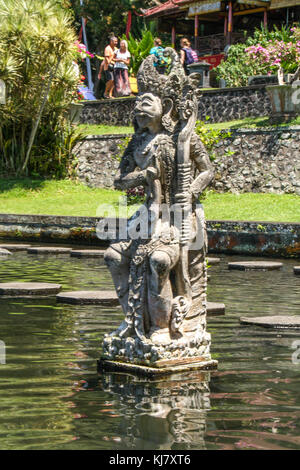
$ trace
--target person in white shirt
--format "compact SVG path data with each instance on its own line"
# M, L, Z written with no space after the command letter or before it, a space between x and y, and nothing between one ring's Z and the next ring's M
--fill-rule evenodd
M130 64L130 60L131 56L130 52L128 50L128 45L126 40L122 40L120 43L120 49L116 50L114 56L114 60L115 64L114 67L115 89L115 96L120 97L124 96L128 96L131 94L131 90L129 82L129 77L128 68Z

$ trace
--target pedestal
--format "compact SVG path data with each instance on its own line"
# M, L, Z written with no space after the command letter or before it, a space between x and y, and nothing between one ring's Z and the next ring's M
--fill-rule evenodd
M160 377L183 372L199 370L205 371L216 370L218 366L218 361L212 359L196 358L192 358L191 360L181 361L160 361L166 364L154 364L150 366L145 365L133 364L125 362L113 361L107 360L104 358L98 362L98 370L103 371L132 373L137 375L149 377Z

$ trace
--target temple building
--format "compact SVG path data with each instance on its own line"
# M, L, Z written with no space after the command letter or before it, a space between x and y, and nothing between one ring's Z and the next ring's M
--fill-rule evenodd
M171 33L173 46L178 45L179 37L188 36L198 54L213 66L218 65L223 56L225 46L244 41L253 31L257 27L261 25L271 28L276 24L280 29L282 25L291 25L300 20L300 9L299 0L235 0L229 1L207 0L168 0L162 4L149 9L144 12L144 16L150 20L156 20L158 24L158 32L163 33Z

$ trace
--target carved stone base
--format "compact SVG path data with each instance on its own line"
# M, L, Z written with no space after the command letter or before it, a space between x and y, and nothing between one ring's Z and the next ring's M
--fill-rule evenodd
M185 361L181 360L163 361L158 362L165 362L165 364L153 364L152 366L148 366L123 362L106 360L105 357L98 362L98 371L101 372L105 371L116 372L124 372L150 377L156 377L169 375L184 372L198 370L208 371L211 370L216 370L218 366L218 361L207 358L197 357L199 358L191 358Z
M104 338L103 345L103 358L110 361L122 362L146 366L155 367L162 362L165 363L171 361L178 363L187 362L193 362L199 358L210 358L210 351L211 335L200 326L198 330L187 332L181 337L177 339L171 339L168 333L165 338L162 332L157 338L157 344L148 338L141 339L137 337L120 338L114 335L109 335Z

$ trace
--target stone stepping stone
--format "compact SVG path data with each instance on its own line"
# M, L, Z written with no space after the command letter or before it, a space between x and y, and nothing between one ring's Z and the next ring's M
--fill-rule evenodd
M8 250L12 252L24 251L28 251L26 250L32 246L28 244L0 244L0 249L4 249Z
M75 291L73 292L62 292L56 296L57 301L65 303L74 304L82 304L80 305L89 304L109 306L116 306L120 305L118 297L115 291Z
M241 317L240 320L241 323L244 324L260 326L268 328L300 328L300 315L298 316L277 316L255 317Z
M300 275L300 266L295 266L294 269L294 274L296 275Z
M58 294L61 289L61 285L57 284L32 282L25 283L19 282L12 282L10 283L0 283L0 296L11 297L29 297L36 296L43 297L54 296Z
M210 316L225 315L225 304L221 303L207 302L207 315Z
M4 257L10 255L12 255L12 253L6 249L0 248L0 257Z
M207 260L208 265L212 266L215 265L220 264L221 259L219 258L214 258L208 257Z
M246 271L247 270L276 270L280 269L283 265L283 264L278 262L260 261L242 261L238 262L234 262L228 263L228 267L229 269L242 270Z
M115 306L119 306L119 300L117 295L115 291L74 291L72 292L63 292L59 293L56 297L59 302L71 304L78 304L82 305L87 304L94 305ZM208 315L225 315L225 305L220 303L215 303L207 302L207 311Z
M31 247L27 249L27 252L30 254L64 254L69 253L73 250L71 248L55 247Z
M71 257L84 257L93 258L100 257L104 257L105 250L72 250L71 253Z

